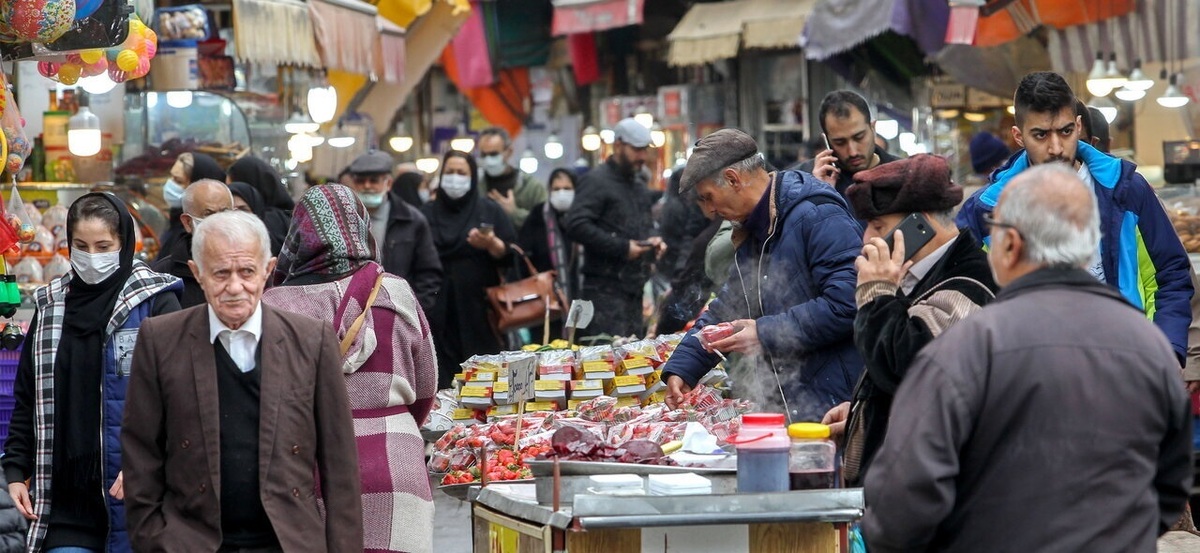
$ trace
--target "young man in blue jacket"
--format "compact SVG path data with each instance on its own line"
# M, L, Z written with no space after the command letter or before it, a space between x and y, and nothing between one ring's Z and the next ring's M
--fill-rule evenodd
M848 400L864 365L852 341L855 312L855 260L862 248L861 231L842 196L834 188L807 173L796 171L769 172L753 138L738 129L722 129L698 141L682 176L680 194L688 194L694 188L703 210L734 223L732 240L737 250L728 282L666 364L662 373L667 385L667 403L673 407L720 360L715 352L738 353L748 358L744 368L769 383L772 393L761 399L763 410L784 409L793 421L816 421L831 407ZM694 334L706 325L731 321L739 331L704 348Z
M1074 92L1061 76L1052 72L1035 72L1023 77L1014 96L1016 126L1011 127L1014 140L1023 148L990 176L990 184L972 195L964 204L957 218L958 226L972 230L978 236L989 237L985 217L992 213L1005 187L1016 175L1035 165L1058 162L1070 165L1096 195L1101 216L1102 241L1089 271L1095 278L1118 289L1126 300L1143 311L1166 335L1182 367L1187 350L1193 288L1189 271L1190 261L1164 210L1147 181L1137 173L1135 164L1105 154L1079 138L1083 121L1076 113ZM988 248L990 238L983 238L983 247Z

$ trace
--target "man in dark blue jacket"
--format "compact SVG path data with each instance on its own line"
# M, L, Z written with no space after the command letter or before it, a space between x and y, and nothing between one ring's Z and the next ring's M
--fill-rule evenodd
M729 280L690 334L710 324L726 321L741 329L730 337L713 342L707 350L695 336L686 337L664 367L668 404L673 407L719 360L716 351L750 356L752 369L779 391L766 399L765 411L781 406L793 420L817 421L831 407L849 399L863 363L852 342L855 312L855 259L862 248L861 231L839 192L809 174L796 171L769 172L753 138L738 129L722 129L698 141L682 177L681 194L689 194L693 188L704 210L734 223L733 244L738 248Z

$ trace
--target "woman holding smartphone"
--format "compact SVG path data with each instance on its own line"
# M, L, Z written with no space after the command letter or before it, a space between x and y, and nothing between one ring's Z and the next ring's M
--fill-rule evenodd
M516 233L508 216L497 203L479 194L477 165L472 155L452 150L444 155L439 176L440 187L438 197L421 208L429 223L445 276L435 306L427 315L434 341L440 370L438 389L450 388L455 367L472 355L498 353L503 348L500 339L492 329L488 319L488 305L485 289L500 284L499 272L511 264L510 245L516 241Z

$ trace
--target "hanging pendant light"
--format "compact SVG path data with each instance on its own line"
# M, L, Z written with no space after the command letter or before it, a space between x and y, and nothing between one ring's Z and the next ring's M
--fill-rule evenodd
M1117 65L1116 56L1115 52L1112 52L1108 63L1106 67L1105 78L1106 82L1110 87L1110 91L1123 87L1128 82L1128 78L1124 73L1120 71Z
M307 94L307 105L310 116L315 123L323 124L333 120L337 107L337 92L332 86L326 85L310 88Z
M1096 58L1090 71L1086 82L1086 86L1089 92L1094 96L1106 96L1112 91L1112 87L1108 85L1107 74L1107 69L1104 61L1103 52L1097 52Z
M1143 99L1147 94L1146 90L1131 88L1128 84L1117 91L1113 94L1120 100L1128 102L1134 102Z
M1181 108L1189 103L1189 98L1181 93L1177 85L1177 74L1172 74L1169 78L1169 84L1164 94L1157 99L1157 103L1161 106L1167 108Z
M556 160L560 158L564 155L564 146L555 134L550 134L547 139L544 145L544 153L546 158L552 160Z
M535 156L534 152L530 149L526 149L522 157L519 162L519 166L522 171L528 174L536 173L538 169L539 165L538 159Z
M98 154L102 147L102 133L99 119L90 109L87 94L80 94L79 99L79 108L76 114L71 117L68 122L68 149L71 154L80 157L88 157Z
M450 148L459 151L469 153L473 151L475 146L475 140L466 130L465 125L461 124L458 127L458 131L457 135L450 143Z
M1118 113L1118 108L1111 100L1106 97L1098 97L1093 99L1090 105L1098 110L1104 117L1106 121L1110 124L1115 120Z
M1148 91L1156 82L1142 71L1142 61L1139 59L1136 60L1125 85L1126 89Z
M590 152L599 150L602 144L601 136L593 126L589 126L585 128L581 137L581 145L584 150Z

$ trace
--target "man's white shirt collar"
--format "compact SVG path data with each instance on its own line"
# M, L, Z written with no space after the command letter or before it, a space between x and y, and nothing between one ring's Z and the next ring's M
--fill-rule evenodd
M253 336L256 343L261 339L262 331L262 305L260 300L249 319L236 330L231 329L221 322L211 305L207 306L208 311L210 332L210 343L215 343L222 331L230 330L232 332L239 332L244 331L249 333Z

